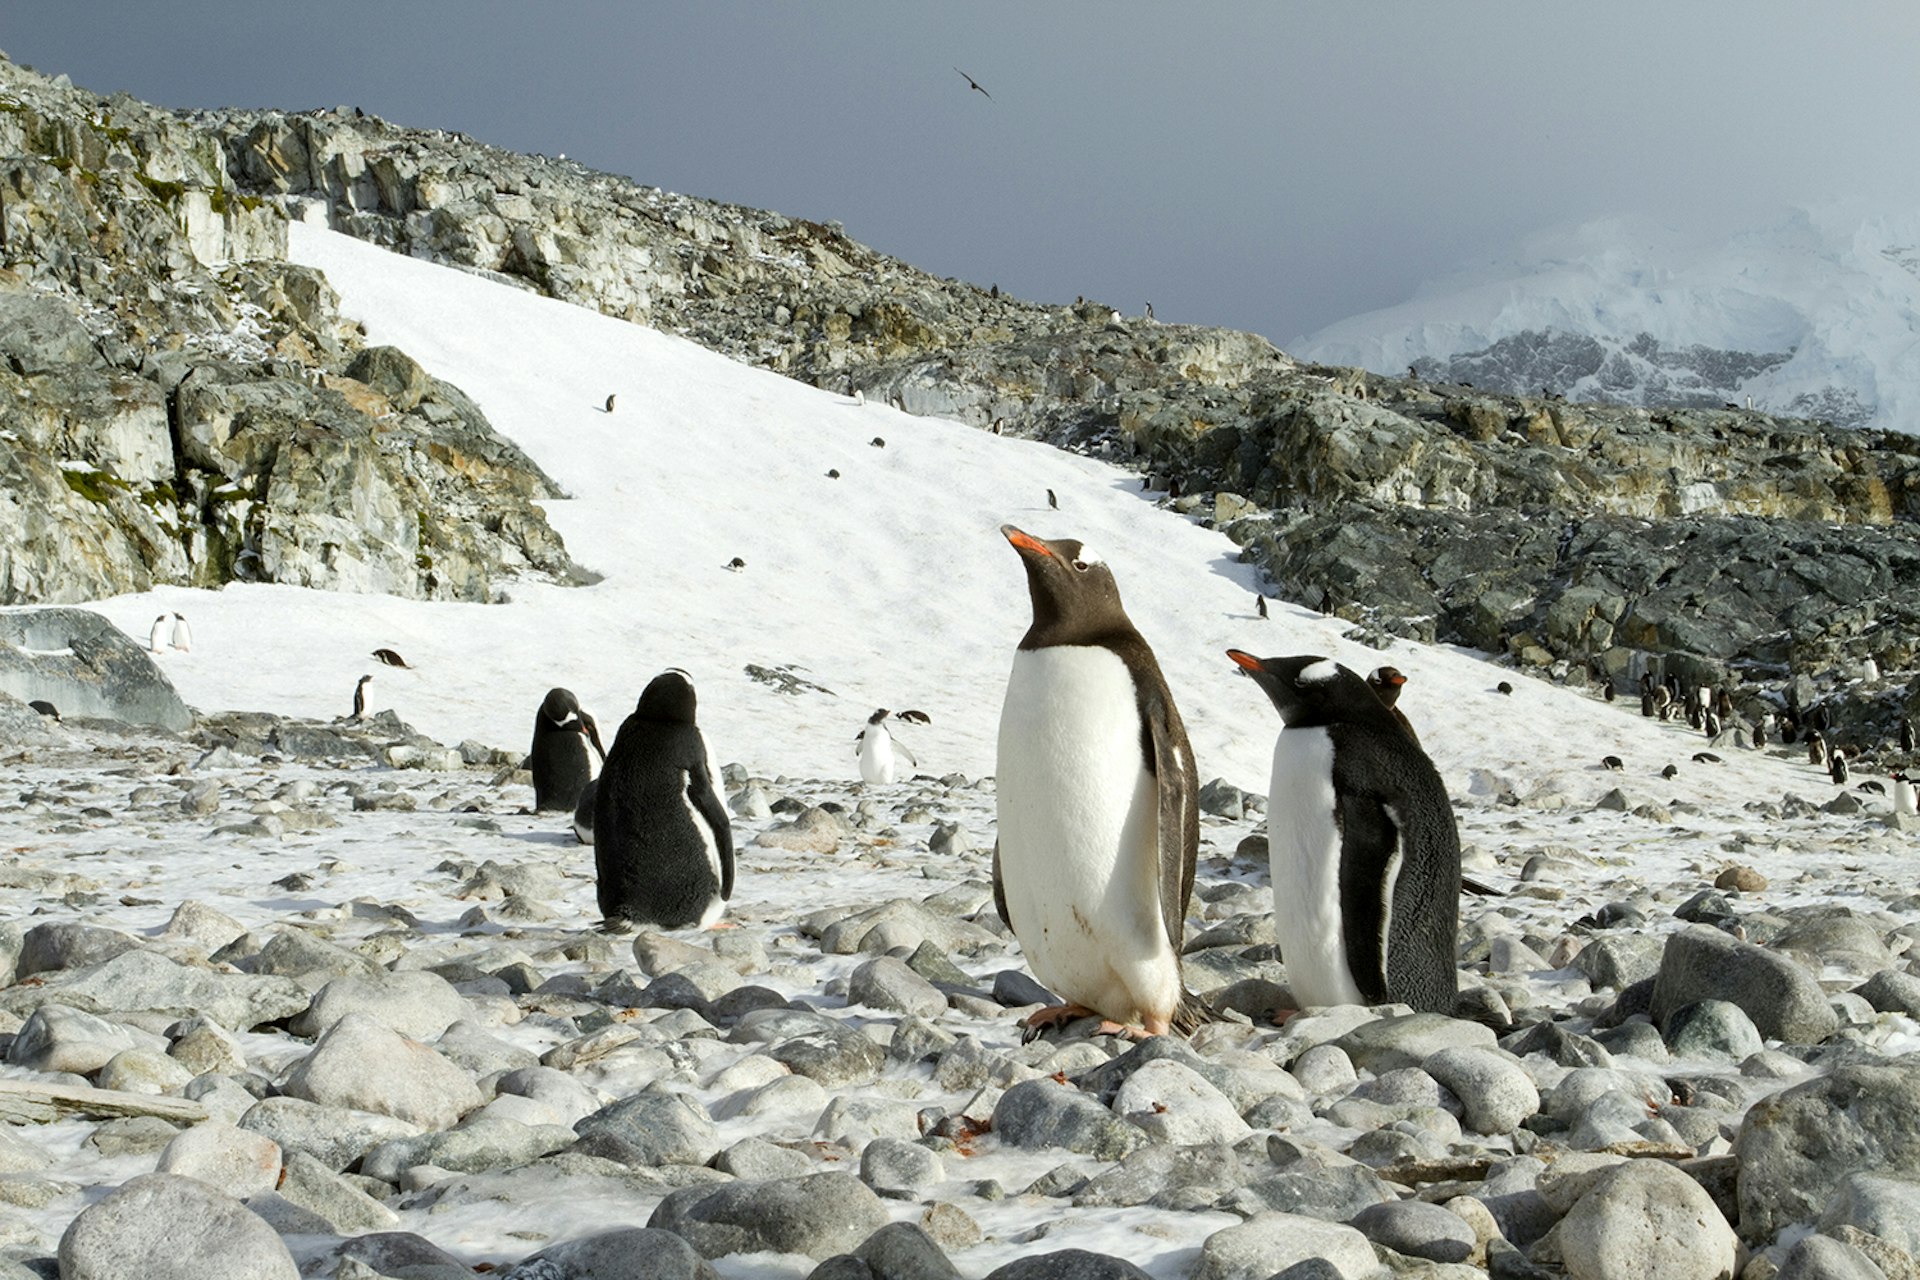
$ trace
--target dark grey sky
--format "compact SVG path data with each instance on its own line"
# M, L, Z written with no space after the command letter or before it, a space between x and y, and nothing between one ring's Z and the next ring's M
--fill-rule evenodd
M927 269L1055 302L1085 293L1133 312L1151 298L1161 319L1249 328L1282 342L1340 318L1403 300L1417 284L1550 225L1627 212L1697 229L1768 221L1783 205L1854 197L1897 209L1920 205L1920 9L1908 0L1825 5L1754 0L1477 4L1001 2L938 5L882 0L827 4L342 0L300 7L256 0L14 0L0 24L0 44L12 58L105 94L121 89L165 106L358 106L402 124L451 128L515 150L553 152L670 189L844 223L854 237ZM968 90L957 64L992 92L992 102Z

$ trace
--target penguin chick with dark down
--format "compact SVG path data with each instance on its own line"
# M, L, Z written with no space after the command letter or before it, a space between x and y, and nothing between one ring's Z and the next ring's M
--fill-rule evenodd
M1276 935L1295 999L1302 1007L1403 1002L1420 1011L1451 1013L1457 989L1455 956L1461 876L1459 839L1447 792L1433 764L1356 672L1319 656L1260 658L1231 649L1227 654L1267 693L1285 722L1276 742L1269 800L1268 824Z
M605 756L594 720L581 709L573 692L557 687L549 691L536 714L532 746L528 762L535 791L535 812L572 811L592 773L586 745L589 740L604 762Z
M671 669L653 678L621 727L597 785L592 827L599 908L609 924L649 924L668 929L709 927L719 920L734 889L735 861L729 818L719 793L719 778L697 724L694 684L683 670Z
M992 873L996 907L1020 942L1033 975L1068 1003L1036 1012L1026 1022L1029 1037L1052 1025L1092 1013L1104 1019L1099 1032L1137 1037L1193 1028L1200 1008L1183 986L1180 960L1198 847L1197 774L1184 726L1153 653L1122 608L1113 572L1093 551L1074 539L1042 540L1009 525L1001 529L1025 568L1033 620L1015 653L998 732L996 779L998 830Z

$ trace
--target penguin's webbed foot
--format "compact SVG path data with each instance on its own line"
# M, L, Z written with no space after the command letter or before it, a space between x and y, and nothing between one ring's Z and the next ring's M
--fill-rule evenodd
M1022 1043L1028 1043L1039 1038L1049 1028L1062 1025L1084 1017L1097 1016L1097 1011L1081 1005L1071 1003L1041 1008L1022 1020Z

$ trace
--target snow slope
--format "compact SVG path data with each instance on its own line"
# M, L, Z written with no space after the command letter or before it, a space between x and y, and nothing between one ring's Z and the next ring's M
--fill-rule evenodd
M1252 612L1255 575L1226 538L1152 505L1132 474L1040 445L852 401L729 361L684 341L306 226L293 228L293 256L325 271L373 342L396 344L472 395L499 429L517 441L574 496L548 509L576 559L607 577L589 589L524 583L505 605L451 604L238 584L217 592L170 588L104 601L99 607L136 638L159 610L180 609L194 622L195 650L160 659L188 702L203 709L255 708L324 717L346 712L356 677L371 670L370 708L388 707L439 740L525 744L535 707L551 685L570 686L611 731L655 672L676 664L694 675L715 755L769 771L856 777L852 739L874 706L924 708L934 724L906 734L925 771L988 774L1006 671L1030 616L1019 560L996 530L1004 522L1089 542L1114 566L1131 616L1156 649L1189 724L1202 773L1263 792L1276 715L1222 651L1330 653L1361 670L1391 660L1412 676L1407 703L1460 787L1467 763L1588 757L1620 747L1611 734L1570 739L1536 705L1562 696L1528 681L1511 701L1490 691L1498 676L1473 656L1402 646L1385 656L1338 639L1344 623L1282 605L1264 624ZM743 674L746 664L792 664L832 693L781 694ZM398 649L418 670L388 670L367 656L380 645ZM1060 494L1060 512L1045 509L1047 487Z
M1653 404L1664 382L1699 394L1780 412L1799 412L1920 433L1920 214L1879 216L1847 204L1795 210L1778 220L1725 237L1690 235L1640 220L1606 219L1535 235L1508 256L1424 285L1407 303L1350 318L1286 345L1297 357L1398 375L1417 361L1441 362L1528 335L1584 335L1599 339L1616 359L1609 373L1555 386L1571 398ZM1791 357L1756 374L1724 373L1724 352ZM1660 345L1657 354L1633 348L1643 333ZM1504 390L1535 391L1538 385L1513 385Z

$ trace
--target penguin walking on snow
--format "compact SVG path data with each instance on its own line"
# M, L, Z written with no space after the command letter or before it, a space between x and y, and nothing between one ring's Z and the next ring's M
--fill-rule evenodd
M172 616L173 622L169 642L171 648L184 652L191 651L192 639L191 630L183 614L176 612Z
M1417 744L1418 737L1406 715L1396 706L1407 677L1393 666L1382 666L1373 670L1366 678L1366 684L1391 713L1396 721Z
M905 756L909 768L917 767L917 762L904 745L896 742L884 723L892 712L882 707L874 712L856 738L856 749L862 781L871 784L888 784L897 781L896 751Z
M1285 723L1275 747L1268 820L1276 933L1294 996L1302 1006L1404 1002L1421 1011L1451 1013L1456 993L1455 949L1461 876L1459 839L1446 789L1429 759L1354 671L1316 655L1260 659L1231 649L1227 654L1257 682L1278 708Z
M170 616L163 613L156 618L150 630L149 651L153 653L163 652L172 635L172 625Z
M721 783L696 722L696 694L687 674L674 668L653 678L619 731L597 785L592 827L599 909L609 922L623 921L672 929L711 926L721 917L734 888L735 862L729 819L719 793Z
M585 740L605 759L595 723L580 707L575 695L565 688L551 688L537 711L528 766L532 774L536 812L572 811L592 772Z
M1027 578L1033 622L1016 649L999 727L996 767L998 834L992 869L995 905L1020 942L1033 975L1069 1003L1037 1012L1026 1021L1029 1038L1045 1027L1094 1012L1104 1018L1101 1033L1157 1035L1193 1026L1199 1011L1182 984L1180 958L1198 845L1197 774L1184 726L1154 655L1123 610L1113 572L1093 551L1074 539L1041 540L1007 524L1000 530L1019 555Z
M1893 809L1896 814L1915 815L1920 809L1917 805L1914 783L1902 772L1895 772L1891 776L1894 786L1892 794Z

